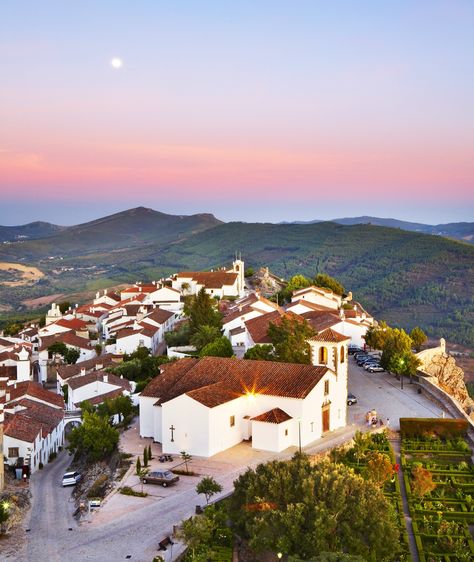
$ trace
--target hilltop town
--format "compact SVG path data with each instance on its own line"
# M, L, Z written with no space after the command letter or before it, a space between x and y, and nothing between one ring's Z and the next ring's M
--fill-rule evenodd
M34 530L38 498L49 492L65 518L73 521L57 481L68 468L78 475L74 515L79 522L91 522L93 532L102 536L101 525L118 518L125 530L128 509L134 509L133 522L143 526L162 500L168 507L168 515L153 530L165 552L172 553L171 532L188 511L194 475L210 475L217 484L216 493L230 492L234 478L250 466L275 458L289 458L295 453L319 454L351 440L359 429L399 430L401 417L462 418L472 433L474 404L467 394L462 372L446 351L444 339L436 348L427 348L413 333L407 350L396 366L376 338L396 331L380 323L332 278L319 275L313 281L297 275L287 283L264 268L258 272L245 270L245 263L236 257L231 267L205 271L184 271L159 280L138 282L118 290L99 290L91 302L83 304L53 303L42 321L23 326L16 334L0 336L0 410L4 459L0 459L0 488L11 494L20 487L24 491L32 485L31 533L25 544L28 553L33 540L44 541L40 526ZM100 466L72 439L74 458L65 451L72 434L90 418L106 412L105 427L119 428L111 450L120 442L121 459L112 466L105 452ZM136 505L137 497L154 497L147 479L160 465L184 476L162 497ZM127 548L152 554L152 544L138 532L141 540L127 544ZM44 522L54 526L58 516L48 511ZM130 497L116 493L128 489ZM118 546L122 541L112 532Z

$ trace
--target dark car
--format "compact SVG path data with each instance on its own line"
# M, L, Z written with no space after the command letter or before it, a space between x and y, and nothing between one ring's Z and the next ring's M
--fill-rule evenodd
M354 404L357 403L357 399L356 396L350 393L348 393L347 398L347 405L349 405L349 406Z
M158 484L166 487L175 483L179 481L179 477L168 470L152 471L141 479L144 484L150 483L151 484Z
M363 349L358 346L353 345L349 345L348 348L348 354L351 355L355 355L355 354L363 352Z

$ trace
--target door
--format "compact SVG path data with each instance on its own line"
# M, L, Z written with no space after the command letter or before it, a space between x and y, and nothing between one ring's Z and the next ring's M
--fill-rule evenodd
M329 406L324 406L322 409L322 429L323 433L328 432L330 429L330 406L328 405Z

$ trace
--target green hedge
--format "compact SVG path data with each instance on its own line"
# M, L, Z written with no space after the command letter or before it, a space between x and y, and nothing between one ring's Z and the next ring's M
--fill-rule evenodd
M453 438L466 435L468 428L468 420L461 418L457 419L439 418L400 418L400 430L402 439L408 437L436 436L440 438Z

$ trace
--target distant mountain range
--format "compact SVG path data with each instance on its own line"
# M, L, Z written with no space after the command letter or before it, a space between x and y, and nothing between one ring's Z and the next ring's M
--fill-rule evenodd
M331 222L344 225L349 225L368 224L393 228L434 235L438 235L468 242L474 244L474 222L464 222L433 225L403 221L390 218L383 218L368 216L359 216L361 217L341 218L331 219ZM327 221L317 220L310 221L295 221L290 223L286 222L280 224L314 224Z
M45 228L42 238L37 227L35 239L18 238L0 244L0 261L37 266L45 275L35 284L10 287L1 284L9 275L5 269L0 277L0 314L5 318L26 310L25 301L49 295L74 295L75 303L88 298L98 289L135 281L157 279L180 270L208 269L229 264L236 251L241 252L247 266L267 266L275 273L286 278L298 273L312 276L318 272L326 272L338 278L376 317L407 328L420 325L432 335L474 346L474 245L459 242L448 238L397 228L375 225L373 218L340 219L364 224L338 224L334 222L316 222L308 224L224 223L209 214L174 216L140 207L77 226Z

